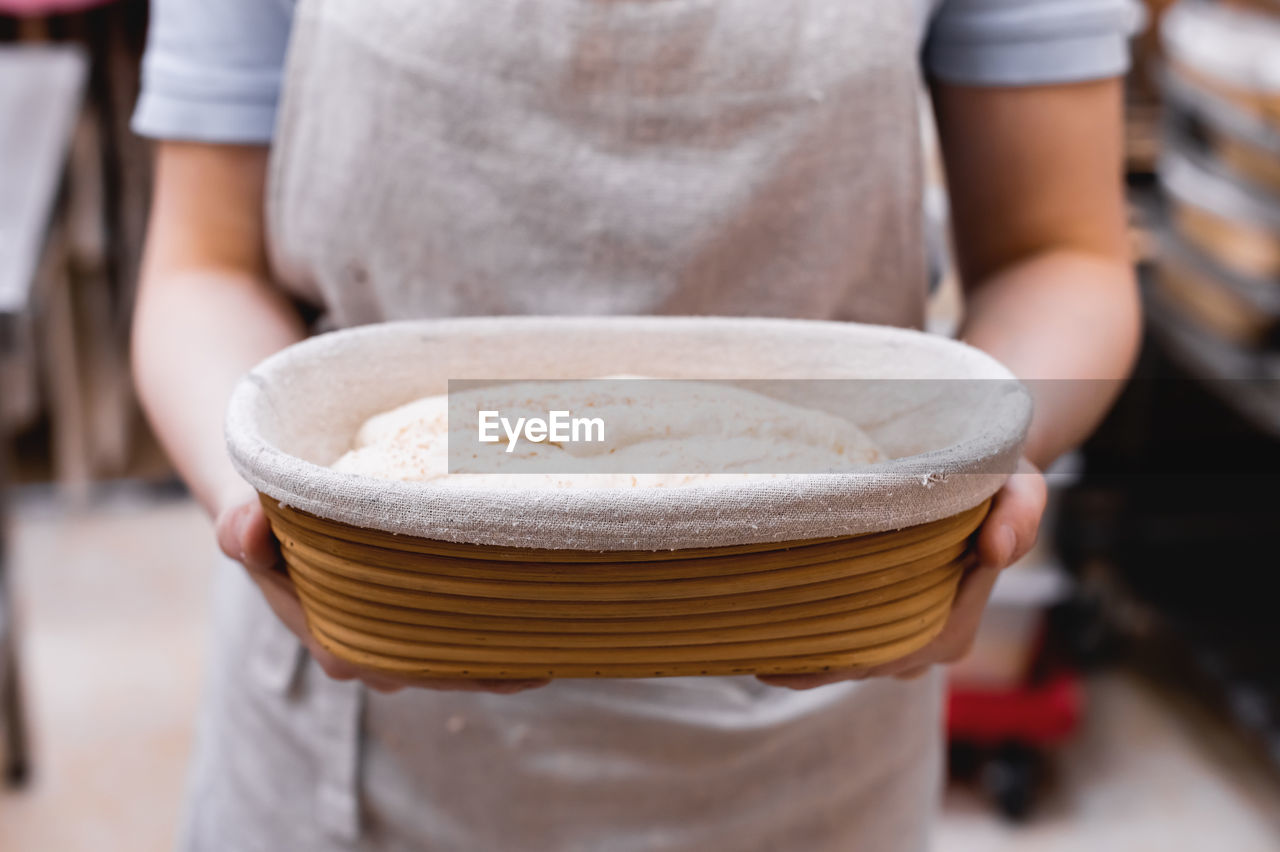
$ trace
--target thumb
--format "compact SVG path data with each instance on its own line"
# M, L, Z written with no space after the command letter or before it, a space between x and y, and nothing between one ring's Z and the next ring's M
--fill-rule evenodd
M983 567L1002 569L1015 562L1029 551L1035 542L1047 499L1047 488L1043 475L1025 458L995 498L991 511L978 535L977 548Z
M228 556L239 561L251 570L268 570L279 562L279 550L261 506L254 500L233 507L222 514L217 521L218 543L223 552Z

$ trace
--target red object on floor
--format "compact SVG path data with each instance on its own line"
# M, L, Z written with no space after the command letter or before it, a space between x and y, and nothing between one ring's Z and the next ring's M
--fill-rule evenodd
M947 725L949 739L976 745L997 745L1011 741L1033 746L1049 746L1064 740L1077 729L1084 707L1084 690L1078 673L1066 670L1052 674L1040 683L1003 689L989 689L952 683L949 691Z

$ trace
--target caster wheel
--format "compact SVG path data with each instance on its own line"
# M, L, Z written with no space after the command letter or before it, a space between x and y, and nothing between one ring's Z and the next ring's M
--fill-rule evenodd
M1028 747L1010 744L1001 748L983 768L981 782L984 791L995 803L1003 816L1014 822L1023 822L1029 817L1034 806L1040 778L1040 757Z

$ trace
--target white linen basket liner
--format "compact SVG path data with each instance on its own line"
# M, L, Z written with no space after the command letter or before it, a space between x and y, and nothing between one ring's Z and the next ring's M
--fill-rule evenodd
M590 317L516 317L409 321L366 326L316 336L273 355L249 372L232 393L226 425L229 452L237 469L256 489L287 506L358 527L475 545L588 550L661 550L789 541L893 530L946 518L977 505L999 489L1015 466L1031 414L1030 396L1004 367L982 352L954 341L913 331L852 323L740 318ZM586 379L619 374L711 380L841 379L954 380L839 383L833 392L815 394L812 384L778 385L778 397L850 418L864 428L893 459L855 474L797 474L751 482L644 489L514 489L381 480L333 471L327 467L348 449L358 427L370 416L424 396L446 392L449 379Z

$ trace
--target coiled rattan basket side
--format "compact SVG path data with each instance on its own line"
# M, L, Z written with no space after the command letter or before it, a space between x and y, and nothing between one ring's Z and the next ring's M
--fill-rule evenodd
M816 540L665 551L588 551L478 546L399 535L357 527L286 507L264 494L261 500L317 640L337 656L365 667L402 676L480 678L633 677L805 673L891 661L922 647L942 630L963 570L972 560L972 536L988 513L990 501L949 518L895 531Z

